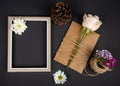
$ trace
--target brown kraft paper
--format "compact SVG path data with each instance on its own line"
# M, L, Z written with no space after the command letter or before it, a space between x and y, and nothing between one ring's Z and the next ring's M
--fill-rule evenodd
M75 47L77 43L81 36L82 28L83 27L79 24L73 21L70 26L64 38L63 37L63 41L62 41L60 46L57 52L56 53L54 60L66 66L67 66L67 64L69 60L70 58L71 60L71 57L73 50L77 49ZM80 44L80 47L74 59L72 59L72 64L71 62L70 68L80 73L82 73L85 68L87 64L87 62L93 50L100 35L94 32L90 32L92 33L88 33L88 34L85 38Z

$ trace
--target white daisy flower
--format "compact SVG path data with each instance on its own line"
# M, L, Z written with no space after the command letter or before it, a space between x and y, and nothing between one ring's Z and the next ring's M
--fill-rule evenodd
M54 78L55 84L64 84L67 80L67 78L65 74L63 74L65 73L60 70L59 70L53 74Z
M17 18L13 19L11 27L12 31L16 32L15 33L15 34L22 35L22 34L27 28L26 22L23 20L25 19L23 19L19 17L20 18Z

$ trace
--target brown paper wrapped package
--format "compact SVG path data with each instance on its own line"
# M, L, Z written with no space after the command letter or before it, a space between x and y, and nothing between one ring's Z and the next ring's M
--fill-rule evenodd
M60 46L55 56L54 60L66 66L67 66L67 64L70 58L71 59L72 59L72 64L71 62L70 68L80 73L82 73L85 68L87 64L88 58L89 60L90 55L92 52L99 37L99 34L95 33L96 32L88 33L88 34L82 42L81 41L80 47L77 54L73 60L71 57L73 52L73 50L77 49L75 48L78 40L80 39L81 35L82 29L81 25L73 21L71 24L71 25L68 30L64 38L63 37L63 41L62 41Z

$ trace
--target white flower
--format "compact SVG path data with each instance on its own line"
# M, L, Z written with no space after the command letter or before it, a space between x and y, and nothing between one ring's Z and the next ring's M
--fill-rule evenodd
M95 15L96 16L93 16L90 14L87 15L85 14L84 13L82 26L86 28L91 30L92 31L96 31L102 24L102 23L99 19L99 17Z
M65 73L60 70L59 70L53 74L54 78L55 84L64 84L67 80L67 78L65 74L63 74Z
M90 33L92 31L96 31L102 24L102 23L99 19L99 17L95 15L95 16L90 15L92 14L85 15L87 14L84 14L83 19L82 25L83 27L82 34L79 40L78 45L83 41L83 38L84 40L88 33ZM76 50L74 51L75 53L74 52L71 58L73 58L74 59L80 47L78 46L76 46ZM68 69L69 67L72 62L72 60L70 59L67 64Z
M20 18L17 18L13 19L11 27L12 31L16 32L15 33L15 34L22 35L22 34L26 29L27 28L26 23L23 19L19 17Z

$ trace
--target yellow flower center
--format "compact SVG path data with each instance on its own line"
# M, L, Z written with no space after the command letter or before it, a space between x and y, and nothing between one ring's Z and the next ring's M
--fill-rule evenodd
M62 80L63 78L60 74L58 77L59 80Z
M21 29L21 25L19 24L16 26L20 29Z

